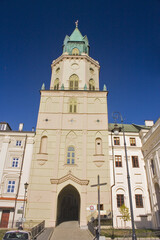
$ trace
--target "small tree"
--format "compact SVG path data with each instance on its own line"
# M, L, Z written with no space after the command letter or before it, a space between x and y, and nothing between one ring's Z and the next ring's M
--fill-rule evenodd
M122 215L121 218L122 219L124 220L125 226L126 228L126 222L131 220L129 210L129 208L125 206L125 204L123 204L122 206L121 204L120 210L119 210Z

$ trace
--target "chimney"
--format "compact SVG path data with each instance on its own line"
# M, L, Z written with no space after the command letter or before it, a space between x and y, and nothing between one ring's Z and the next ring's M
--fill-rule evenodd
M22 131L23 129L23 123L20 123L19 126L19 131Z
M148 127L152 127L154 125L154 121L152 120L145 120L145 126Z

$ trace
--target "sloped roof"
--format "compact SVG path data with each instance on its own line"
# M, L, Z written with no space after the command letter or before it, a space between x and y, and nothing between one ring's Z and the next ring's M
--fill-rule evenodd
M83 41L83 37L81 33L77 27L76 27L74 31L73 32L70 37L70 41Z
M144 129L149 130L150 128L151 127L147 127L144 125L129 124L123 124L124 126L124 131L127 132L134 132L138 133L141 129ZM108 130L111 131L115 128L114 127L115 123L109 123L108 126ZM118 124L117 123L118 127L122 127L122 124Z

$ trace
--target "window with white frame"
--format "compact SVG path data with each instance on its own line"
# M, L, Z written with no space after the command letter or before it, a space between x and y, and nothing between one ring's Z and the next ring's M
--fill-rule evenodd
M7 189L7 193L14 193L15 189L15 180L9 180L8 182Z
M12 160L12 167L16 168L19 167L19 158L17 157L13 157Z
M122 167L122 156L120 155L115 155L115 166L118 167Z
M130 146L136 146L136 139L134 138L130 138Z
M124 203L124 194L117 194L117 207L120 208Z
M22 146L22 141L21 140L17 140L16 142L16 146Z
M75 162L75 148L73 146L69 146L67 150L67 164L74 164Z
M135 196L136 208L143 208L143 201L142 194L135 194Z
M139 163L138 156L132 156L132 164L133 168L139 168Z
M114 145L120 145L120 138L118 137L114 137Z

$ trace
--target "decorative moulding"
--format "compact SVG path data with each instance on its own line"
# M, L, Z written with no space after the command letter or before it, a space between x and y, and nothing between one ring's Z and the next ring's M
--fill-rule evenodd
M48 160L48 154L40 153L39 153L37 155L37 160L39 165L44 165Z
M105 156L102 154L98 155L94 155L93 157L93 161L97 167L101 167L105 161Z
M101 167L103 165L104 161L99 161L101 160L97 161L93 161L97 167Z
M72 180L74 182L78 183L80 185L88 185L89 184L89 180L82 180L76 177L69 172L68 174L61 178L57 179L50 179L51 184L60 184L68 180Z

